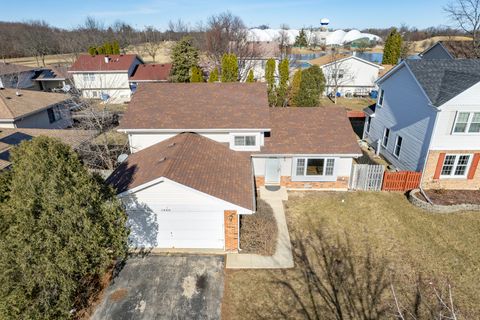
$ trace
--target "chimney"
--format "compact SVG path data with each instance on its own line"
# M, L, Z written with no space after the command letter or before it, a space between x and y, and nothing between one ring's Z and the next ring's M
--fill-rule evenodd
M111 59L107 56L105 56L104 59L105 63L107 63L108 64L110 60Z

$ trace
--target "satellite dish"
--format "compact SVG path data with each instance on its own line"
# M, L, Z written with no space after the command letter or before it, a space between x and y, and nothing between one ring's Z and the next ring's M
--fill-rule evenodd
M103 101L107 101L110 97L108 94L102 93L101 94L101 100Z
M126 154L120 154L117 158L117 162L120 163L122 163L126 161L128 157L128 155Z
M67 92L69 92L71 90L71 86L67 84L62 87L62 91Z

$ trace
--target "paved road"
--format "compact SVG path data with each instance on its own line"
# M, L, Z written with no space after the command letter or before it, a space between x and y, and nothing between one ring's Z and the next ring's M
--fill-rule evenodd
M224 256L178 255L151 255L144 258L133 258L129 260L118 276L107 290L103 300L93 315L92 320L100 320L113 319L117 320L144 319L220 319L221 303L224 285Z

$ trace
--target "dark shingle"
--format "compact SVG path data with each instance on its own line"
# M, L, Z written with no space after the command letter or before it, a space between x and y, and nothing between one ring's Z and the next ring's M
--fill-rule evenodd
M433 104L438 107L460 94L480 81L480 60L406 60L405 62L413 73Z

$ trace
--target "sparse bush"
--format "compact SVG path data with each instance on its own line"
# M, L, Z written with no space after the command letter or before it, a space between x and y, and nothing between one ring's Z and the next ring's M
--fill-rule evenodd
M255 214L251 215L242 215L240 221L240 246L242 252L259 254L267 256L272 255L275 253L278 231L275 216L274 218L273 210L268 203L259 199L257 202L257 210Z

